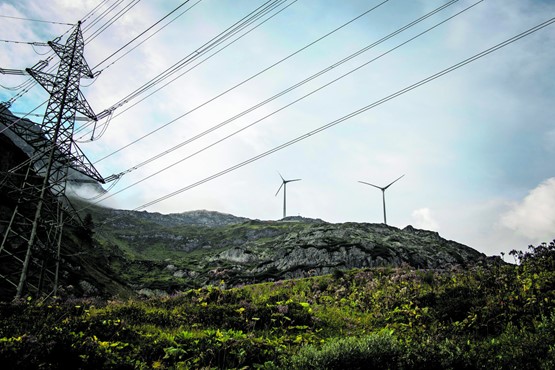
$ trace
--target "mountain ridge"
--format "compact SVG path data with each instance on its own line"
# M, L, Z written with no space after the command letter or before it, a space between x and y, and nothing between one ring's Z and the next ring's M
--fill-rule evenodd
M444 239L435 231L417 229L410 225L402 229L383 224L348 222L342 223L330 223L322 220L296 216L278 220L255 220L215 211L200 210L169 214L100 208L95 206L90 208L95 223L99 225L95 238L101 247L111 251L111 268L120 272L135 289L157 289L166 292L222 283L231 286L333 273L337 270L357 268L410 266L421 269L440 269L465 268L488 259L486 255L458 242Z
M244 222L250 220L247 218L216 211L204 210L196 210L165 214L156 212L139 211L112 209L113 217L118 218L121 214L133 217L143 217L152 221L160 223L167 226L187 225L206 226L212 227L229 225Z
M422 269L449 269L455 267L465 268L485 260L485 255L465 245L444 239L436 232L416 229L411 226L401 229L383 224L349 222L334 224L319 219L292 216L279 220L255 220L215 211L199 210L167 214L103 208L76 197L79 189L95 190L78 171L71 171L74 194L67 194L88 224L65 229L61 252L64 258L60 275L60 284L73 294L130 295L133 291L157 290L163 292L183 291L189 288L223 284L230 286L326 274L354 268L410 266ZM7 129L0 137L2 141L0 167L5 172L23 162L33 154L32 148ZM1 231L13 213L17 200L2 182L0 201ZM17 276L17 265L4 263L0 267L0 274ZM43 140L39 127L30 121L24 121L32 135ZM8 297L13 289L5 280L0 286L0 295ZM17 259L23 258L23 249L14 247ZM32 216L34 209L31 205L24 212ZM36 269L34 277L40 281L40 270ZM96 194L104 190L97 184Z

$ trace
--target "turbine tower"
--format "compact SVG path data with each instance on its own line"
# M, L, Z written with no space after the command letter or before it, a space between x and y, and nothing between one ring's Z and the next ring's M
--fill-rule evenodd
M369 183L362 181L358 181L361 183L372 186L381 190L382 191L383 201L383 208L384 220L384 224L388 225L387 224L386 215L385 195L385 190L387 189L393 184L405 176L404 174L398 178L384 187L382 187Z
M278 173L279 175L282 180L282 183L278 189L275 195L276 196L277 196L283 186L284 199L283 202L283 218L287 217L286 216L286 184L290 182L299 181L302 179L299 179L285 180L279 172Z

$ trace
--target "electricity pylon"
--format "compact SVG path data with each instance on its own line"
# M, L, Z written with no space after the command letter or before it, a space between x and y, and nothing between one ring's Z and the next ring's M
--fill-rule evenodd
M33 149L25 173L18 173L25 179L12 181L18 188L18 200L4 233L0 247L0 257L4 254L12 256L22 264L17 285L6 276L0 276L17 288L15 298L21 297L25 289L29 290L34 289L39 294L44 281L45 267L49 261L55 260L55 272L46 269L46 275L52 277L54 295L57 289L62 233L67 206L65 195L67 177L70 167L103 184L104 180L73 141L73 135L76 113L80 113L94 121L99 120L79 90L80 80L83 76L94 77L83 56L84 42L80 27L82 22L78 22L64 45L54 41L47 43L60 58L60 63L56 76L40 71L43 65L39 62L35 67L26 70L50 95L43 121L40 126L11 122L7 124L5 119L0 121ZM28 280L30 265L42 265L36 284L32 285ZM26 249L21 254L21 239ZM0 112L5 118L6 112Z

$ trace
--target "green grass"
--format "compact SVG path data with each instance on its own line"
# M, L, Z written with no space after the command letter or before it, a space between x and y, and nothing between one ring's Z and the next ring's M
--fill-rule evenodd
M467 270L417 270L409 268L380 268L346 271L324 276L251 285L230 289L214 286L188 290L170 297L154 299L101 300L93 298L56 300L44 302L28 299L0 305L0 359L4 368L33 369L71 368L76 369L248 369L479 369L552 369L555 363L555 244L533 247L529 252L517 256L521 265L487 264Z

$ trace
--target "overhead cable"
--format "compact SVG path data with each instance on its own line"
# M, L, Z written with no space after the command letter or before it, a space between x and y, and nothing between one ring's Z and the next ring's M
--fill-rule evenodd
M95 39L99 35L112 25L119 19L123 16L139 3L142 0L132 0L132 1L111 18L102 26L98 29L91 35L90 35L85 39L85 43L88 43Z
M34 19L19 17L3 15L0 15L0 17L5 18L6 18L29 21L45 23L61 25L66 25L73 26L73 24L69 23L57 22L44 20Z
M257 120L239 129L183 158L135 182L121 189L117 192L107 196L103 199L107 199L121 192L161 173L199 154L220 143L257 124L283 110L325 88L371 63L427 33L470 9L485 0L481 0L466 8L414 36L391 49L368 61L329 82L276 110ZM163 156L179 147L196 139L206 133L205 132L172 148L134 166L125 171L113 176L118 178L139 168L146 164L151 162ZM227 124L231 119L223 122ZM218 127L216 125L212 130Z
M404 94L458 69L504 47L541 29L555 23L555 17L548 20L496 45L460 62L430 76L375 102L364 107L307 133L283 144L226 169L201 180L158 198L133 209L135 211L141 210L182 193L228 173L236 170L296 143L306 139L313 135L332 127L380 105L388 101L396 98Z
M90 23L86 24L83 28L83 30L82 30L84 34L87 32L105 17L122 3L125 1L123 0L118 0L113 4L111 5L107 8Z
M254 22L270 12L288 0L271 0L266 3L274 3L267 6L263 5L212 39L196 51L190 54L173 65L142 86L114 105L106 110L112 112L131 101L142 93L153 87L157 84L170 77L184 67L237 33L244 29ZM203 60L190 69L180 75L181 76L235 42L290 6L298 0L293 0L291 3L260 23L241 35L231 42L219 50ZM145 99L143 99L125 110L126 111L140 102ZM86 128L87 124L79 130L76 133ZM170 83L166 83L163 87L167 86ZM116 116L122 115L122 112ZM175 81L176 78L169 82ZM265 8L260 11L264 6Z
M99 162L123 150L132 145L157 132L180 119L193 112L212 102L255 78L280 64L303 51L343 28L369 13L389 1L390 0L386 0L381 3L367 10L356 17L320 37L299 49L246 79L199 105L176 118L138 138L115 151L98 160L95 163ZM191 71L189 69L142 99L138 103L149 97L182 76L185 73ZM193 68L214 55L213 53L210 56L193 66ZM223 48L216 51L220 52ZM119 114L125 113L124 111Z
M160 153L153 157L134 166L129 170L134 170L153 161L218 129L247 114L280 97L311 81L369 50L408 29L460 0L452 0L402 27L363 48L297 83L284 90L261 102L216 125L189 139L180 143L173 147ZM385 55L385 53L367 62L321 87L285 106L255 122L257 123L270 116L290 106L341 79ZM173 123L198 109L208 103L203 104L181 115L148 134L141 137L94 162L95 164L119 152L153 133ZM440 25L440 23L435 26L418 35L398 46L398 48ZM454 17L454 16L442 22L442 23ZM482 0L472 6L477 5ZM388 53L394 50L396 49L391 49ZM215 99L214 97L209 102Z
M191 0L186 0L171 11L162 18L142 32L135 37L117 50L96 65L96 66L90 69L94 71L101 65L125 48L135 41L172 14L188 3ZM194 4L175 18L170 22L155 33L157 33L165 27L194 6L198 4L198 3L203 0L199 0Z
M89 18L91 18L98 9L105 3L109 1L110 0L102 0L101 2L85 15L81 21L83 23L87 22Z
M186 9L156 31L150 35L142 41L133 47L122 55L105 67L100 71L98 72L101 72L105 70L110 67L130 53L144 43L161 31L191 9L192 8L204 0L198 0L192 5Z
M284 0L270 0L230 27L193 52L172 65L163 72L128 95L110 108L108 109L112 110L116 109L127 103L138 96L178 71L201 55L207 52L238 32L273 9L276 5L284 2Z
M254 26L239 36L207 56L206 58L202 59L191 67L165 83L160 87L125 109L114 116L114 118L119 116L156 93L183 76L184 75L227 48L265 23L279 14L298 1L299 0L293 0L292 2L278 11ZM196 58L201 56L201 54L195 56L195 58L190 60L187 64L194 61ZM185 64L179 68L176 72L180 69L186 66ZM248 23L244 28L249 25ZM277 6L273 7L277 9ZM254 19L253 21L250 23L254 23ZM234 33L238 33L238 31Z

